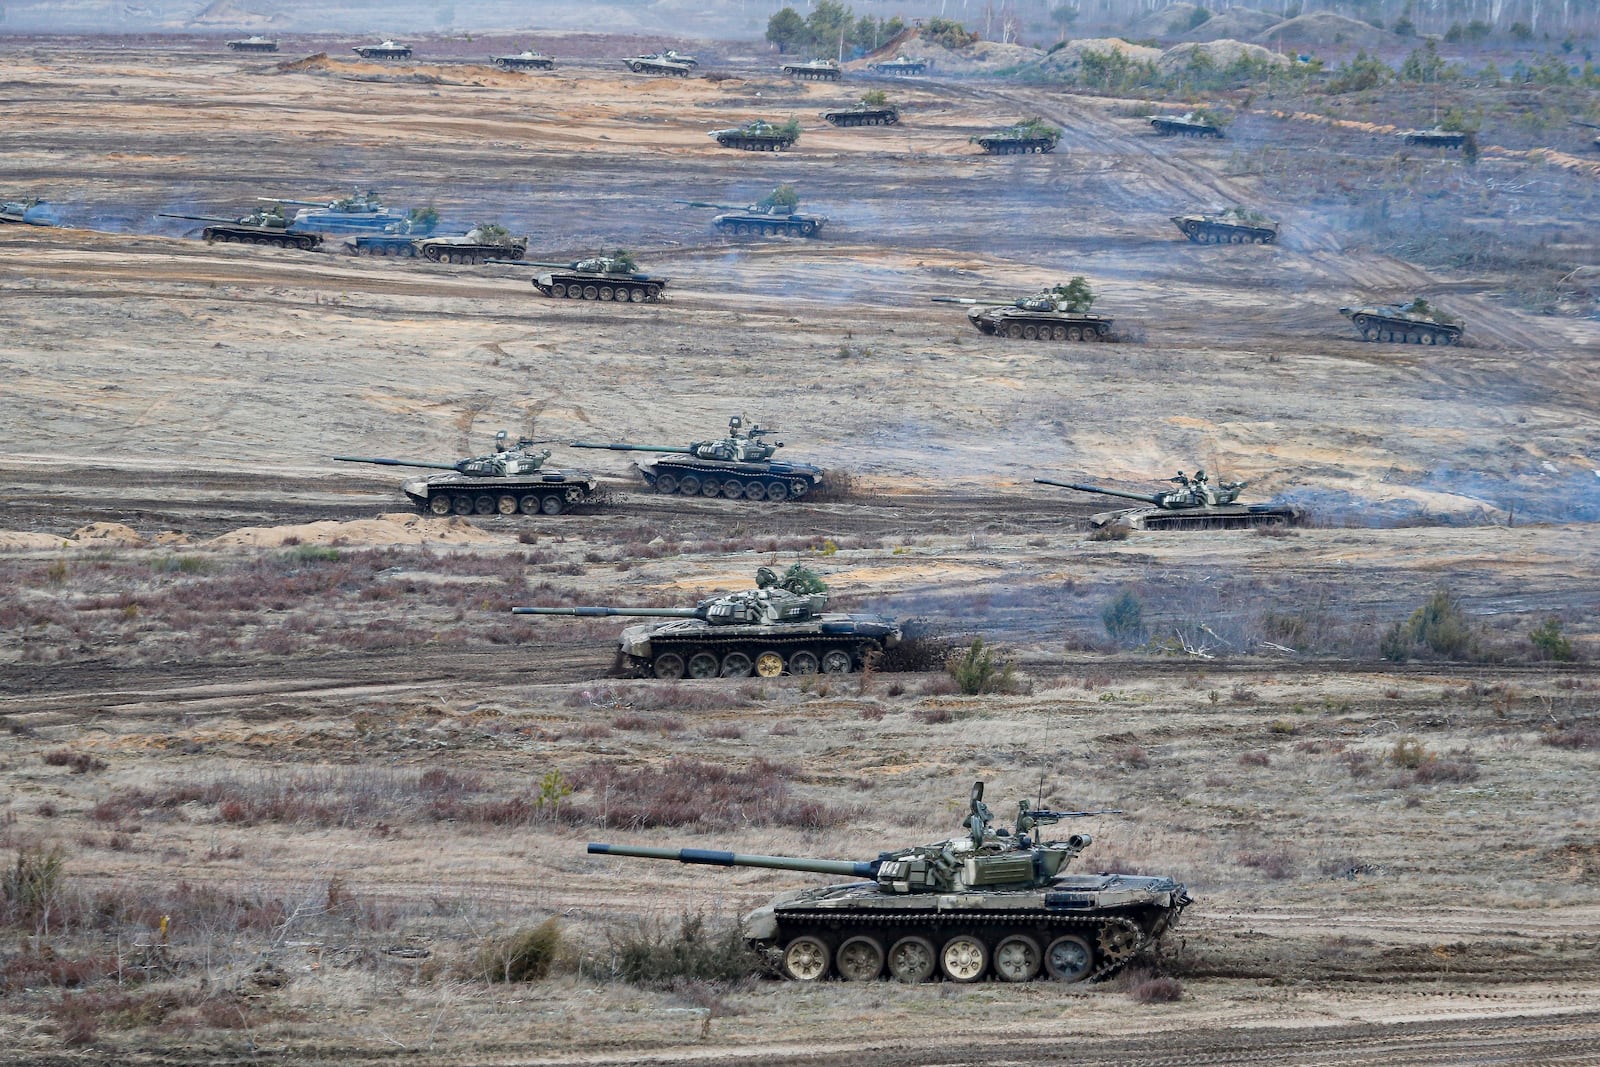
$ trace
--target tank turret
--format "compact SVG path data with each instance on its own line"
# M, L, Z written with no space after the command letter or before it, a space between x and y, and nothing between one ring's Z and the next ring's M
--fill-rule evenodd
M742 416L731 417L726 438L692 442L685 446L615 442L572 441L571 447L660 454L673 457L641 464L638 468L646 483L660 493L727 497L780 502L805 495L822 483L824 470L809 464L777 462L773 458L783 442L765 440L772 432L755 423L746 430Z
M1063 874L1068 864L1093 842L1089 834L1072 834L1061 840L1042 840L1041 830L1064 820L1122 812L1116 809L1059 812L1019 801L1013 827L996 826L981 781L973 784L962 835L948 840L882 853L870 860L809 859L716 851L589 843L587 853L718 866L743 866L851 877L862 881L788 893L744 917L743 932L750 945L766 953L787 978L804 981L820 980L835 972L849 980L874 980L886 970L898 980L918 983L940 970L949 981L974 982L991 973L1004 981L1028 981L1043 972L1063 982L1102 977L1120 968L1172 926L1191 901L1183 885L1168 877Z
M495 435L496 451L487 455L465 459L452 463L445 463L369 457L333 456L335 461L455 471L473 477L503 477L539 471L551 454L550 449L533 452L533 445L540 443L523 437L514 444L509 444L507 431L501 430Z
M1093 341L1109 339L1114 318L1089 313L1096 298L1086 279L1076 275L1068 283L1059 283L1035 293L1017 297L998 297L991 299L960 297L932 297L931 302L971 306L966 315L975 328L986 335L1030 340Z
M1000 155L1009 154L1045 153L1054 152L1063 131L1036 117L1018 122L1008 127L985 134L973 136L970 140L989 154Z
M448 463L375 457L333 456L334 461L446 471L451 474L406 482L401 488L420 510L437 515L558 514L578 504L593 502L599 487L598 479L589 471L555 469L544 466L552 453L547 449L535 451L533 446L544 442L521 438L512 445L505 430L496 433L496 450L489 454Z
M1145 494L1047 478L1034 478L1037 483L1138 501L1148 506L1098 514L1090 520L1095 527L1119 523L1135 529L1238 528L1280 524L1297 524L1305 518L1302 509L1293 505L1240 505L1235 503L1246 483L1241 481L1212 483L1204 470L1198 470L1192 477L1181 471L1169 481L1178 488L1157 493Z
M739 235L787 235L807 237L817 236L828 220L826 216L799 212L799 196L793 186L786 183L777 187L760 201L743 206L702 201L678 200L674 202L693 207L718 209L723 212L711 221L717 232Z

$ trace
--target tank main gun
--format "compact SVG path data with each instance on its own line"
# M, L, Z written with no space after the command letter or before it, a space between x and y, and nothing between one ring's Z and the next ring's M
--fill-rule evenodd
M1087 484L1072 483L1048 478L1035 478L1034 482L1091 493L1113 496L1161 506L1162 494L1143 494L1106 488Z
M158 213L158 217L163 217L231 225L250 226L273 229L290 229L288 222L281 213L258 210L248 215L236 218L232 217L170 213Z
M649 859L672 860L687 864L755 867L875 879L881 860L865 861L826 860L758 855L690 848L676 849L596 843L588 843L587 854L612 855Z

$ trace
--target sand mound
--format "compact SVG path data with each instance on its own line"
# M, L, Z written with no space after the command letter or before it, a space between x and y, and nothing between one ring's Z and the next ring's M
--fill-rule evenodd
M1279 16L1246 8L1235 8L1218 14L1182 36L1183 40L1200 41L1227 39L1244 40L1253 39L1282 21Z
M0 551L19 551L61 549L84 547L103 547L107 545L136 546L145 544L143 538L131 528L121 523L95 522L80 528L67 537L52 534L21 531L0 530Z
M273 69L279 72L296 72L317 69L326 69L330 62L328 55L324 51L296 60L278 62Z
M1159 62L1164 54L1160 49L1131 44L1120 38L1075 39L1043 58L1039 69L1073 74L1081 68L1083 55L1087 52L1102 54L1119 51L1135 62Z
M458 517L437 518L406 513L388 513L372 519L343 522L325 521L278 527L246 527L204 542L209 547L281 547L293 544L387 545L435 543L466 544L494 543L506 540L505 536L487 532Z
M143 543L143 538L131 528L121 523L105 522L95 522L79 528L71 536L72 540L81 543L93 542L102 543L112 543L122 545L137 545Z
M1219 40L1178 45L1161 54L1157 67L1164 74L1185 69L1192 65L1196 56L1204 55L1218 68L1229 67L1243 57L1266 62L1278 66L1288 66L1290 61L1287 57L1261 46L1230 39Z
M1257 36L1255 40L1270 47L1285 45L1329 47L1342 46L1367 48L1393 44L1397 40L1392 34L1378 29L1367 23L1326 12L1317 12L1284 21Z
M58 536L40 533L0 530L0 551L17 551L44 550L73 547L73 542Z

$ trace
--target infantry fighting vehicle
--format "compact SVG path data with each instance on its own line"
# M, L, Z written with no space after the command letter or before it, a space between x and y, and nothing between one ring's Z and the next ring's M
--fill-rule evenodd
M687 77L697 64L693 59L671 58L676 54L670 52L643 56L638 56L622 60L624 66L634 73Z
M521 261L524 266L558 268L535 276L531 284L544 295L559 298L624 302L656 302L670 279L639 271L630 254L620 250L611 255L586 258L567 264L537 261ZM487 262L515 264L519 261L493 259Z
M543 465L550 455L550 450L533 451L536 442L523 438L510 445L506 431L496 433L496 450L489 455L462 460L452 464L370 457L334 456L336 461L448 471L452 473L404 482L401 489L420 511L437 515L555 515L592 501L599 488L599 481L590 471L547 468Z
M463 235L426 237L415 242L416 253L431 261L438 262L475 264L489 262L521 261L526 254L527 237L513 237L504 227L494 224L481 224Z
M900 120L897 106L888 102L881 91L865 95L860 102L847 108L833 109L821 112L820 117L836 127L848 127L874 125L894 125Z
M841 77L841 70L837 61L825 59L814 59L805 63L791 63L783 65L782 70L784 74L806 80L838 81Z
M554 69L556 65L555 61L552 57L533 51L525 50L519 54L495 57L492 63L501 68L507 70L547 70Z
M1143 530L1186 529L1239 529L1273 525L1299 525L1304 519L1304 510L1297 506L1264 504L1242 505L1235 503L1246 482L1211 483L1205 471L1200 469L1192 478L1180 471L1176 477L1169 479L1178 488L1153 494L1142 494L1045 478L1035 478L1034 482L1144 502L1145 507L1122 509L1093 515L1090 521L1096 528L1115 524Z
M780 126L764 120L756 120L743 127L710 131L709 135L716 139L719 145L749 151L781 151L795 144L799 138L799 124L792 119L787 123Z
M1149 122L1158 134L1163 136L1207 137L1224 138L1223 128L1213 117L1196 112L1191 112L1181 116L1157 116L1150 118Z
M1067 812L1037 808L1019 800L1013 829L996 826L979 781L972 787L964 834L950 840L883 853L866 861L824 860L590 843L588 853L720 866L748 866L867 879L789 892L744 917L743 936L790 980L815 982L835 973L845 980L868 981L887 975L907 983L923 982L938 972L949 982L972 983L991 975L1004 982L1026 982L1043 973L1061 982L1092 980L1112 974L1171 929L1191 900L1183 884L1167 876L1062 873L1093 842L1089 834L1073 834L1062 840L1042 841L1042 829L1066 819L1121 812L1115 810Z
M409 46L387 39L379 44L358 46L351 49L364 59L394 60L409 58L414 52Z
M60 224L59 216L54 206L44 199L36 198L29 198L19 201L6 201L0 204L0 223L21 224L40 226L55 226Z
M273 53L278 51L278 41L257 35L246 38L227 41L227 47L231 50L236 52L259 53Z
M995 300L967 298L933 297L931 302L970 305L967 316L976 329L987 335L1031 340L1086 341L1109 340L1114 318L1088 313L1095 299L1086 281L1080 275L1064 285L1058 284L1037 294L1012 299L1003 305Z
M662 454L662 458L639 463L637 468L644 481L658 493L778 502L804 497L823 482L824 470L809 464L774 461L773 457L783 443L764 440L772 432L754 424L746 432L742 418L736 415L729 420L729 434L726 438L690 443L687 447L595 442L572 442L572 447Z
M1370 341L1432 345L1453 345L1458 343L1463 332L1462 325L1431 306L1425 299L1418 297L1405 304L1359 307L1343 307L1339 309L1360 331L1363 339Z
M324 242L320 233L298 231L289 224L280 209L266 209L262 208L238 219L230 219L226 217L160 213L161 217L199 221L209 223L202 230L202 238L208 242L239 243L311 250L318 248Z
M694 207L718 209L726 213L713 217L712 225L720 233L738 235L779 235L816 237L829 219L825 216L798 212L799 198L793 187L785 183L759 202L742 207L709 202L680 200L675 202Z
M928 60L920 58L913 59L902 55L892 60L872 63L868 65L867 69L875 73L893 76L912 76L925 74L928 64Z
M350 196L325 202L282 198L257 197L259 202L299 207L292 224L292 228L329 233L368 233L381 232L405 223L410 223L410 232L427 233L437 216L430 211L414 212L409 216L387 211L375 190L355 191Z
M618 664L630 667L637 675L665 679L761 676L828 674L845 674L860 670L869 657L900 642L902 630L891 620L878 615L826 612L826 584L797 563L781 577L765 566L757 572L757 588L701 601L694 608L514 607L515 614L591 617L636 616L673 620L635 625L622 630Z
M1279 231L1279 224L1259 213L1239 207L1232 207L1216 214L1196 213L1171 217L1171 219L1191 242L1202 244L1239 243L1274 244Z
M970 138L971 142L978 144L986 153L998 155L1010 154L1047 153L1055 150L1062 132L1059 128L1054 127L1037 118L1022 121L1005 128Z
M1436 126L1430 129L1402 131L1401 135L1404 144L1425 147L1437 147L1447 149L1462 149L1468 135L1463 131L1446 130L1441 127Z

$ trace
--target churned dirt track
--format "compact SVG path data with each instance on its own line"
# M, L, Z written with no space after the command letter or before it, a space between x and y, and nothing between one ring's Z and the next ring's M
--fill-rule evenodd
M1352 247L1337 225L1237 165L1270 125L1246 115L1223 146L1160 141L1120 104L995 83L886 83L906 117L890 130L832 130L813 116L861 87L794 86L730 49L724 81L632 79L601 55L579 56L552 75L511 76L465 61L397 65L223 57L189 43L9 43L0 99L31 119L0 132L0 191L49 195L78 227L0 230L0 529L34 536L5 551L7 648L0 652L7 849L65 842L77 891L127 896L129 915L177 914L175 988L230 988L266 957L290 976L248 1024L141 1030L108 1009L86 1051L65 1052L72 993L34 990L0 1005L15 1060L213 1063L266 1052L301 1061L976 1063L1576 1063L1600 1060L1600 981L1594 932L1600 849L1592 808L1593 669L1522 662L1391 666L1372 658L1373 634L1448 584L1491 639L1526 660L1526 630L1553 613L1591 653L1596 604L1593 324L1504 307L1498 277L1442 276ZM949 835L975 776L1003 803L1043 787L1058 806L1127 808L1096 823L1087 865L1176 874L1199 898L1161 964L1185 984L1178 1004L1137 1005L1117 987L639 989L593 978L613 933L640 916L739 912L806 878L588 859L586 838L850 857ZM617 621L507 620L513 601L684 603L801 554L853 605L1003 642L1033 691L979 699L949 695L932 675L655 686L608 677ZM499 426L550 438L682 442L714 435L735 411L780 426L788 454L850 475L851 494L779 509L642 495L625 455L556 448L558 464L596 468L611 484L603 508L538 524L500 518L378 540L371 524L399 507L396 471L329 470L334 452L446 459L477 452ZM241 214L257 195L333 197L354 183L462 223L495 218L531 235L529 257L560 259L623 245L673 284L662 306L618 307L541 299L519 269L446 267L200 244L156 211ZM1041 473L1145 485L1198 464L1316 509L1320 525L1285 538L1225 534L1089 543L1080 521L1105 502L1030 484ZM823 828L766 823L606 824L603 778L688 761L751 768L838 815ZM1002 294L1085 273L1129 342L1070 347L991 342L926 295ZM512 988L460 977L483 934L555 914L590 969ZM748 202L782 180L831 219L822 241L724 242L676 198ZM1421 292L1468 318L1470 345L1457 351L1364 345L1333 308ZM1242 202L1286 220L1281 247L1198 248L1179 239L1168 214ZM578 784L573 819L445 817L436 770L482 801L528 801L549 773ZM1097 652L1103 606L1121 589L1138 590L1164 659ZM966 137L1035 112L1067 129L1055 155L988 160ZM794 152L769 156L717 150L706 129L794 112L807 128ZM252 925L197 908L195 886L268 916ZM1367 655L1338 663L1289 650L1322 640ZM1404 765L1408 738L1434 759L1431 779ZM46 758L64 750L106 764L83 772ZM95 521L125 524L114 538L75 533Z

